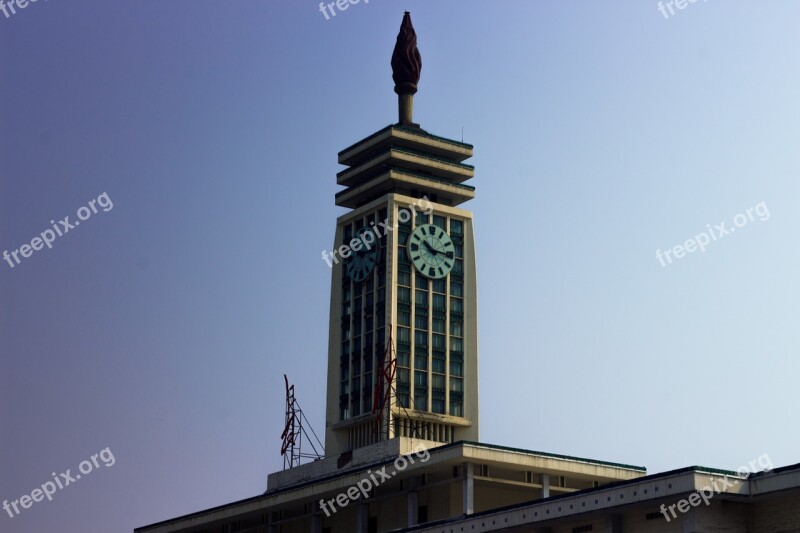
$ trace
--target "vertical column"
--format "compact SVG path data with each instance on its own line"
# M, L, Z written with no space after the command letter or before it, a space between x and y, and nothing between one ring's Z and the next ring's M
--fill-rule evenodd
M550 475L542 473L540 476L540 483L542 486L542 498L549 498Z
M317 502L313 502L312 504L311 526L310 529L311 533L322 533L323 527L323 518L320 512Z
M357 509L357 533L368 533L369 523L369 503L359 503Z
M414 491L410 491L407 495L407 521L408 527L418 524L419 496L418 492Z
M695 526L696 520L696 514L695 509L692 508L687 512L682 515L682 533L694 533L697 531Z
M602 533L623 533L622 522L622 515L611 515L605 519L601 529Z
M462 511L464 515L469 515L474 513L474 480L473 463L464 463L463 468L464 472L463 477L462 490L463 498Z

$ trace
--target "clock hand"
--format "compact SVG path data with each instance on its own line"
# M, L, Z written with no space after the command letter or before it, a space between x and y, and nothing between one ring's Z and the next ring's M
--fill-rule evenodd
M436 254L440 253L440 252L431 246L427 241L423 241L423 243L428 250L434 254Z

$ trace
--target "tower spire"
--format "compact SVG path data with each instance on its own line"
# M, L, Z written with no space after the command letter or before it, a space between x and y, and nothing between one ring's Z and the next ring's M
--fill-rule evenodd
M394 90L398 95L399 123L405 125L417 126L413 121L413 96L416 92L422 66L421 56L417 46L417 37L410 18L410 12L406 11L397 38L391 61L395 86Z

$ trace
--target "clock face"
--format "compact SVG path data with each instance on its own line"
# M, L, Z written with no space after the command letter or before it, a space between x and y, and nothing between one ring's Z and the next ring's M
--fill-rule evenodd
M420 273L429 278L438 279L445 277L450 271L454 264L454 246L448 234L437 226L430 224L424 224L416 228L410 235L407 248L408 256Z
M357 283L365 280L374 269L377 262L379 250L377 243L372 243L368 249L361 237L367 232L371 231L371 228L364 227L357 231L354 238L362 242L362 244L359 250L351 249L351 254L349 260L346 265L346 271L348 276Z

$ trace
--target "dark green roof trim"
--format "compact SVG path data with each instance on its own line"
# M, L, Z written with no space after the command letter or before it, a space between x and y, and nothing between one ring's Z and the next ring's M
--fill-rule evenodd
M375 137L379 136L393 127L393 125L389 125L366 137L356 142L342 150L337 154L339 158L346 152L351 150L357 146L366 142L370 140Z
M389 125L340 151L336 156L340 157L346 152L351 150L357 146L366 142L373 138L381 135L391 129L395 129L423 137L453 145L461 148L474 149L473 145L434 135L420 128L414 128L405 126L398 124Z
M674 470L606 484L570 493L562 494L545 498L536 499L521 503L492 509L464 516L454 517L426 523L402 529L404 532L437 527L467 519L478 518L523 508L538 504L547 504L560 500L626 486L663 479L677 475L696 472L725 474L730 475L738 475L734 472L725 470L695 466L691 466ZM779 470L793 470L800 469L800 463L785 467ZM653 496L654 500L661 496Z
M470 441L459 441L464 444L468 445L498 450L515 452L519 453L540 455L542 456L560 459L578 461L592 464L615 467L633 470L641 472L647 472L645 467L590 459L565 455L549 453L497 445L488 444ZM436 448L438 450L452 445Z
M364 166L373 161L385 156L393 151L425 159L466 170L474 171L474 166L461 163L445 159L434 157L424 153L398 147L390 146L388 149L357 165L343 170L337 173L337 179L356 168Z
M471 191L475 191L475 187L436 178L420 173L407 170L400 167L391 166L390 168L384 169L372 176L361 184L351 186L346 189L336 193L335 198L338 198L349 192L353 189L367 184L376 177L384 174L389 171L392 171L396 173L447 185L458 188Z
M391 147L390 150L411 155L429 160L463 168L469 169L474 171L475 167L471 165L460 163L442 158L435 157L425 153L403 147Z
M474 145L435 135L421 129L412 128L399 124L391 126L394 128L399 130L408 132L428 138L457 146L461 148L474 149Z

